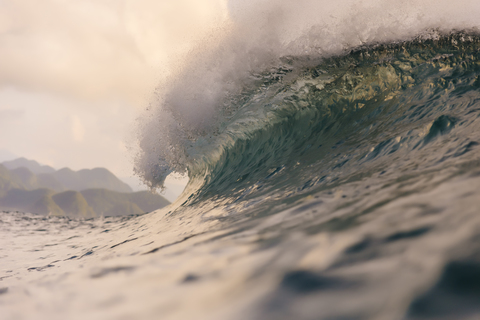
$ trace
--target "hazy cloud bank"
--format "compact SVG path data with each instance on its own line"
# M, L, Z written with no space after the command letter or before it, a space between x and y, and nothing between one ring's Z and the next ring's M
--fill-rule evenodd
M71 95L78 98L121 98L135 104L145 100L145 96L151 93L158 79L169 69L168 65L174 57L188 50L190 44L214 24L225 17L226 11L224 3L218 0L205 1L191 0L168 1L136 0L115 1L111 0L60 1L55 0L13 0L0 2L0 86L16 86L25 89Z

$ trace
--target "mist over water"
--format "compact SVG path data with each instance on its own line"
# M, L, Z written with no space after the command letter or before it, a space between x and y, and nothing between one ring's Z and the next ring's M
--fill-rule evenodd
M176 202L164 209L139 216L85 220L37 216L21 213L0 213L0 240L2 245L0 272L0 308L7 319L292 319L477 319L480 315L480 215L480 62L479 3L472 1L449 2L445 1L337 1L333 4L316 1L229 1L229 18L218 22L187 58L178 61L169 79L161 83L139 126L136 170L153 188L161 187L169 173L188 174L189 184Z

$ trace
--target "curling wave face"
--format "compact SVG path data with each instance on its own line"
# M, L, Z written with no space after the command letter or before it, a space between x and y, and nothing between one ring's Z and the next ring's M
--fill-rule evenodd
M475 108L479 95L479 56L480 41L476 33L456 33L443 36L433 33L413 41L359 48L343 56L324 59L305 57L284 57L280 66L264 73L251 75L254 80L241 94L230 97L227 108L223 109L223 120L215 135L198 138L190 152L191 160L188 169L194 185L202 185L190 197L190 202L223 199L222 204L264 199L269 202L288 201L380 173L385 177L398 174L403 166L411 166L415 162L416 171L432 173L459 163L464 155L475 148L476 143L469 135L476 123ZM233 205L232 212L239 212Z

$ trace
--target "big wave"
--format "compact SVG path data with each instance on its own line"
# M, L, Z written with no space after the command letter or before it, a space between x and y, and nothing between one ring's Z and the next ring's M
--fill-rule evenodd
M405 1L393 4L371 1L360 4L345 0L332 5L316 1L302 0L294 5L288 1L264 1L255 3L255 8L232 1L231 19L218 27L218 32L202 41L202 45L195 49L159 87L156 96L141 122L138 137L140 151L136 159L136 171L151 188L161 188L167 176L172 173L188 174L192 178L203 175L210 180L213 167L227 152L234 153L232 146L250 138L256 131L275 126L285 113L300 112L294 117L302 117L300 113L317 108L317 114L311 114L316 122L328 122L332 114L319 116L318 105L331 103L328 99L347 99L352 105L344 107L350 112L369 95L396 85L404 85L410 75L407 70L399 70L396 63L422 64L420 60L413 62L405 61L391 62L391 70L374 68L382 62L382 49L386 59L407 59L400 56L401 48L421 50L422 43L426 45L424 56L433 59L444 50L454 52L455 48L445 48L447 39L460 30L467 30L464 36L476 38L477 22L473 13L476 4L470 2L455 6L445 1L440 3ZM357 83L342 86L337 79L343 73L370 92L359 92ZM361 72L386 88L375 88L367 80L356 77L355 72ZM309 80L315 87L316 95L307 97L302 91L309 90ZM333 85L344 91L344 97L340 92L335 98L329 90ZM377 71L386 73L381 79L373 79ZM317 66L322 75L308 75ZM327 65L328 61L339 64L338 68ZM363 53L374 55L370 60L363 57ZM303 144L302 139L294 141L284 143ZM332 107L329 112L336 113L339 107ZM349 62L357 71L349 70ZM263 152L273 151L267 146ZM348 97L348 94L365 95ZM355 88L356 92L346 92ZM455 36L461 41L462 36Z
M382 171L386 163L403 161L399 154L421 154L437 136L449 132L456 126L459 133L472 124L472 108L478 101L478 65L480 42L477 31L446 33L430 30L413 40L362 46L340 56L283 56L277 65L261 73L251 73L239 92L229 93L216 113L216 122L207 130L202 127L202 134L189 141L188 148L182 150L182 160L195 188L188 188L190 200L224 196L234 201L244 198L255 190L255 198L269 193L282 194L282 198L311 192L326 185L339 184L339 179L351 180L353 175L360 177L373 169ZM163 181L162 173L170 171L164 158L153 164L152 184ZM469 143L466 135L454 149L457 153ZM167 149L174 156L176 150Z

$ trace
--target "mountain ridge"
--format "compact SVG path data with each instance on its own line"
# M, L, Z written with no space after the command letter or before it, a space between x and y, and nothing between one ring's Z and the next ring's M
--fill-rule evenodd
M99 167L91 169L82 169L77 172L67 167L56 170L50 166L42 165L36 161L23 158L3 162L2 165L11 171L17 174L26 189L43 188L50 188L59 192L69 190L81 191L92 188L104 188L110 190L127 193L133 191L129 185L122 181L106 168Z
M46 165L42 165L36 161L34 160L30 160L23 157L21 157L16 159L2 162L3 165L8 169L15 169L21 167L25 167L29 169L31 171L36 174L43 173L52 173L56 171L54 168Z
M160 195L147 191L132 192L131 188L107 169L103 168L85 169L74 171L68 168L63 168L55 172L34 174L30 168L22 166L16 168L14 162L6 163L13 169L8 169L4 164L0 164L0 210L11 211L22 211L45 215L66 216L84 218L91 218L101 216L118 216L140 214L159 209L171 203ZM42 166L37 161L24 159L16 164L33 164L34 169Z

